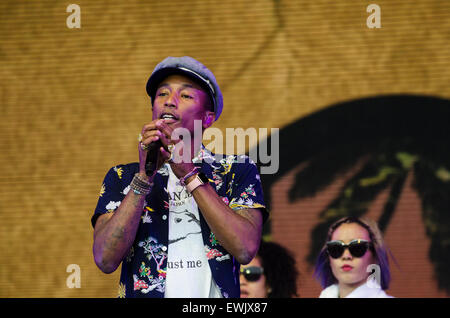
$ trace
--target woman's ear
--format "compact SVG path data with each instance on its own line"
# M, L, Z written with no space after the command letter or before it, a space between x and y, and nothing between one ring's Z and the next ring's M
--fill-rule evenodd
M215 120L215 113L211 111L206 111L202 122L203 124L203 129L209 128L214 122Z

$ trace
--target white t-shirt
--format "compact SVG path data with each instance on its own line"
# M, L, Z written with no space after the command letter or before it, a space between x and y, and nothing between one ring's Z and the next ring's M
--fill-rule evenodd
M165 298L218 298L222 297L219 289L213 279L206 254L201 231L199 213L197 205L193 197L184 187L180 185L179 180L173 173L168 164L169 176L167 187L169 197L169 236Z

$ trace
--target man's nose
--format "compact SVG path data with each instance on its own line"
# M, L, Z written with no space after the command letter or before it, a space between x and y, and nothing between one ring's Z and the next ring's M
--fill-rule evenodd
M171 107L177 107L178 102L177 101L177 97L176 99L175 93L170 93L165 101L164 106Z

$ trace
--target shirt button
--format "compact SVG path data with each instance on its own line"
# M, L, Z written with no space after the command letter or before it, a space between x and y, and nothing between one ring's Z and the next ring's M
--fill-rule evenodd
M163 215L162 218L164 220L168 219L167 218L167 215Z
M167 247L165 246L164 246L161 248L164 252L167 251Z

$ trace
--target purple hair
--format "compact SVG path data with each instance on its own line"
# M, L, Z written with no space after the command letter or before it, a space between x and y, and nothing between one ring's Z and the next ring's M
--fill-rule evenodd
M372 251L377 263L380 267L381 288L384 290L388 289L391 277L387 249L385 245L380 231L375 221L356 217L345 217L332 224L329 228L326 241L319 254L315 267L314 276L320 283L323 289L338 282L332 272L326 247L326 242L330 241L333 233L338 227L344 223L356 223L367 229L373 247Z

